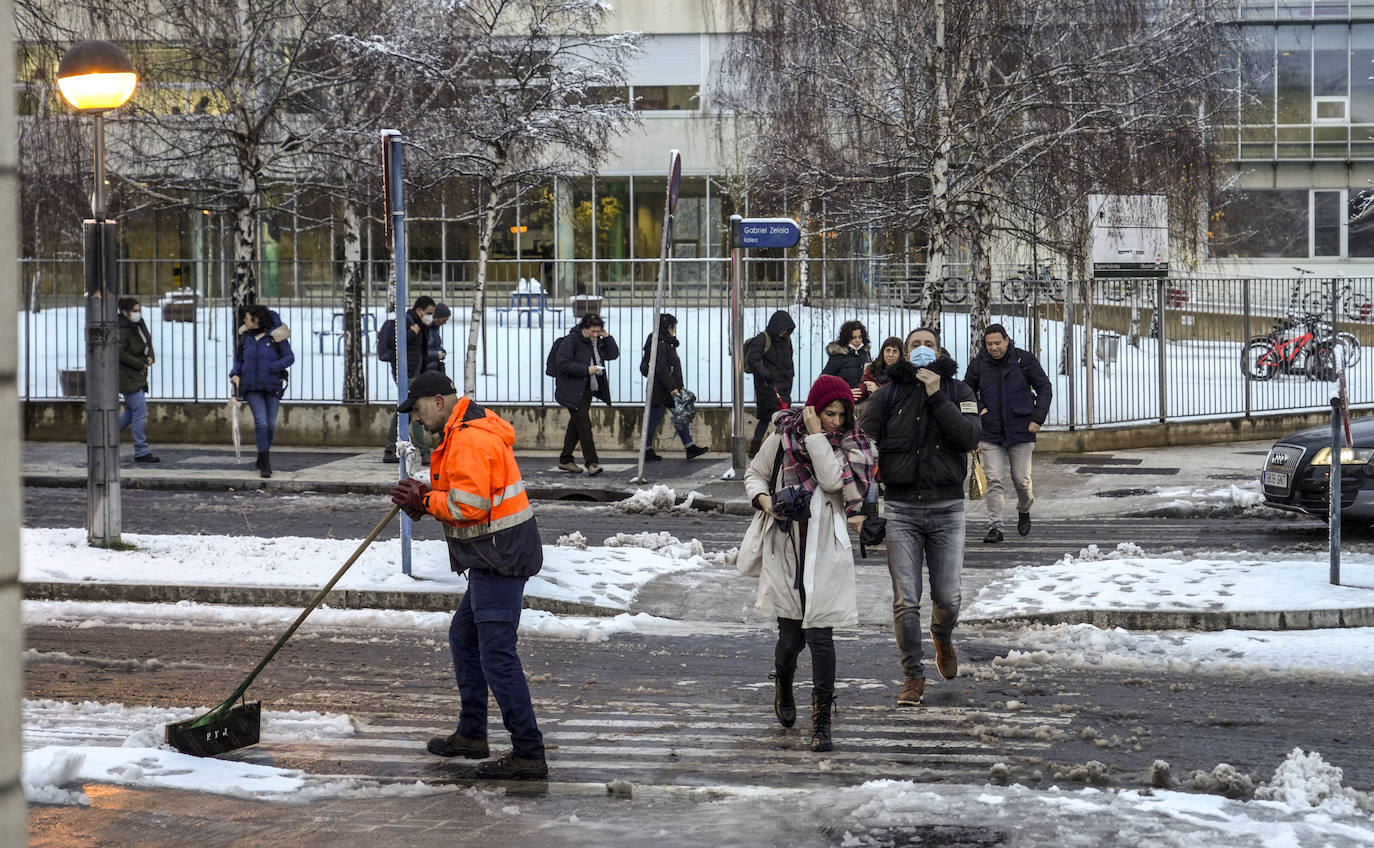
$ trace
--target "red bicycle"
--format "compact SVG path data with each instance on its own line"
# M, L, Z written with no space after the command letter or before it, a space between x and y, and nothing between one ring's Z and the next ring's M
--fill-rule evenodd
M1308 380L1329 382L1337 378L1335 346L1344 348L1346 366L1358 361L1360 348L1358 342L1352 334L1342 333L1330 338L1318 338L1317 334L1325 329L1317 316L1309 314L1298 320L1281 322L1267 335L1254 337L1244 347L1241 354L1241 370L1247 379L1262 381L1271 379L1279 373L1304 375ZM1295 329L1302 329L1303 333L1292 335Z

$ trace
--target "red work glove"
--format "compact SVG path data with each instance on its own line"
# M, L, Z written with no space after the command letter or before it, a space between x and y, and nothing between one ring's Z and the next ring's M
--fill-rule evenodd
M424 498L431 490L429 486L415 479L408 478L397 483L391 491L391 498L394 503L400 506L412 520L417 520L426 514Z

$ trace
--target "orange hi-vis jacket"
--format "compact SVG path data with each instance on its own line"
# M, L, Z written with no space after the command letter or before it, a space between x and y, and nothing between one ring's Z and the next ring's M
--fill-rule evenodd
M442 441L431 453L431 490L424 498L425 510L441 522L449 544L451 567L458 572L468 568L489 569L507 576L531 576L542 568L542 550L533 511L513 451L515 437L513 425L462 395L446 425Z

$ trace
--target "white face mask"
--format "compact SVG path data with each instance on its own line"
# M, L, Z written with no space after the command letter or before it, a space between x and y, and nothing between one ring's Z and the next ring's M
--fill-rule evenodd
M432 324L434 320L433 314L427 314L429 313L421 315L420 321L427 326Z
M128 313L129 320L135 323L139 323L142 321L142 317L141 310L135 310Z

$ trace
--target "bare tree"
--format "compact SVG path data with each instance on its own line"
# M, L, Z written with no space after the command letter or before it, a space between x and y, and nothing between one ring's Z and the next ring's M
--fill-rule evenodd
M463 379L464 392L475 394L478 347L484 323L487 264L498 213L526 187L556 175L593 170L604 155L612 137L632 124L634 115L625 92L627 62L638 48L638 33L602 34L608 7L597 0L487 0L440 6L421 0L411 0L392 11L409 25L369 43L374 53L392 62L422 93L424 118L410 135L432 170L471 178L479 185L478 260Z

